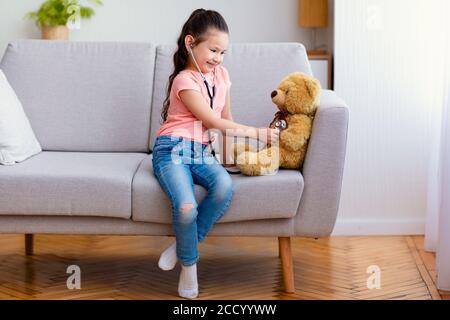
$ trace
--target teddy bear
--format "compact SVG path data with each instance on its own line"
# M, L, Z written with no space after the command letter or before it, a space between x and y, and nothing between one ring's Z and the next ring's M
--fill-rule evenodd
M277 174L278 168L295 169L301 169L302 167L312 129L312 125L316 110L319 104L321 87L319 81L311 76L300 72L295 72L284 78L278 86L271 94L272 102L278 107L279 111L275 115L269 126L271 128L277 128L280 130L279 141L265 147L261 150L249 144L244 144L240 143L232 145L232 155L235 161L236 165L240 170L242 174L250 176L268 175Z

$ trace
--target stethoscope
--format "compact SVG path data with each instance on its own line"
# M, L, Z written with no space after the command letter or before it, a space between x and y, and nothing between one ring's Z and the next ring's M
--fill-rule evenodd
M190 45L189 50L192 57L195 65L202 78L204 83L207 90L208 95L210 99L210 106L212 110L213 108L213 104L215 96L215 82L216 72L216 68L214 68L213 73L213 84L210 91L210 87L208 82L206 78L201 71L201 70L198 65L192 50L192 45ZM212 89L212 93L211 95L211 91Z
M213 111L214 107L214 100L216 92L215 88L216 68L214 68L213 73L213 83L210 90L210 86L206 78L201 71L201 70L196 60L192 50L192 45L190 45L189 48L190 53L193 59L195 65L197 69L201 76L206 88L208 95L210 99L210 106ZM210 151L213 157L216 157L216 153L214 148L213 148L210 131L208 129L208 142L210 149ZM229 170L225 168L229 173L236 174L240 173L240 171Z
M201 71L201 70L196 60L192 50L192 45L190 45L189 48L190 53L193 59L195 65L202 78L204 83L207 90L208 95L210 99L210 106L213 111L214 104L215 92L215 76L216 68L214 68L213 73L213 83L212 88L211 90L206 78ZM208 144L210 145L211 153L215 158L215 151L212 145L211 136L210 137L210 132L208 129L208 140L209 138ZM212 94L211 92L212 89Z

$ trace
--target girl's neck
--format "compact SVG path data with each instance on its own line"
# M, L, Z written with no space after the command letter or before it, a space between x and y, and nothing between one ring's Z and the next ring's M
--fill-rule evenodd
M183 69L183 71L187 71L194 72L200 74L198 70L195 68L187 68ZM209 71L211 72L205 72L207 73L202 72L202 73L205 77L209 78L213 76L213 71Z
M194 65L189 61L185 69L183 70L198 72L200 71L195 67L197 66ZM213 73L212 71L208 72L201 72L205 75L209 75Z

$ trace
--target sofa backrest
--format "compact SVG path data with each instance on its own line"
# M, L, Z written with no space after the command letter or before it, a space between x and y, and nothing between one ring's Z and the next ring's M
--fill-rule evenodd
M259 127L268 127L276 111L276 106L272 103L270 94L287 74L298 71L312 75L311 69L304 46L298 43L256 43L252 44L234 44L230 45L225 56L223 64L229 72L231 83L231 107L233 118L236 122ZM163 102L166 96L166 89L169 76L173 71L173 54L177 46L171 45L158 46L156 51L155 80L152 108L151 125L150 148L153 146L157 129L162 125L161 113Z
M23 105L35 133L44 150L65 151L133 152L148 152L151 108L155 54L155 47L148 43L108 43L28 40L21 40L9 44L0 65Z
M36 136L44 150L53 151L132 152L148 152L154 143L155 133L161 125L161 112L169 77L173 69L173 55L176 45L164 45L156 47L149 43L113 42L83 42L28 40L19 40L9 44L0 65L22 103ZM224 65L228 70L231 78L231 107L234 120L240 123L260 127L267 127L277 110L269 95L287 74L298 71L312 74L304 46L298 43L230 44L225 56Z

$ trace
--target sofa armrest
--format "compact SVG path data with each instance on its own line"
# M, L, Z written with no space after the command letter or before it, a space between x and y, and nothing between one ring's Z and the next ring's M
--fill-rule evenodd
M322 90L320 104L313 123L312 133L303 166L302 172L305 184L304 189L297 213L294 219L294 232L296 236L319 237L330 235L334 227L339 205L345 157L348 126L348 108L343 100L338 97L332 90Z

